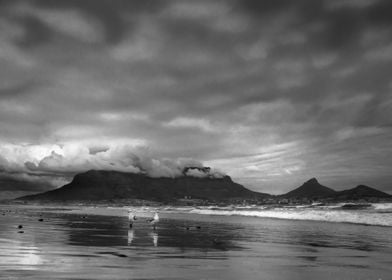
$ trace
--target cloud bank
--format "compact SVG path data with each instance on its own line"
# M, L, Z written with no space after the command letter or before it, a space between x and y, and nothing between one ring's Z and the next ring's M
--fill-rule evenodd
M55 185L65 181L76 172L93 168L100 168L149 173L153 176L176 176L184 162L181 158L190 158L197 163L218 168L252 189L265 192L283 193L311 177L317 177L326 185L339 189L365 184L390 192L392 139L392 86L390 75L392 68L392 6L389 0L360 1L316 0L139 1L125 1L94 0L74 1L32 0L0 1L0 168L3 176L34 176Z

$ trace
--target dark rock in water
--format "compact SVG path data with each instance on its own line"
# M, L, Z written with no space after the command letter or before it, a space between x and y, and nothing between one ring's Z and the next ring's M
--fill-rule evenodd
M354 210L367 209L373 206L370 204L361 204L347 203L349 204L345 204L340 208L348 210Z
M215 238L212 240L213 244L217 244L221 242L217 240L219 239Z
M20 229L24 227L22 225L18 225L19 230Z
M333 189L324 186L319 183L316 178L312 178L299 187L283 195L282 196L282 197L289 198L306 198L311 199L318 198L322 198L330 196L336 193Z
M41 222L44 220L41 218L39 219L37 220Z
M84 200L93 201L123 199L141 199L165 202L173 201L187 197L191 197L195 199L211 200L244 199L255 199L269 197L269 195L252 191L247 189L241 185L233 182L229 176L219 177L202 177L202 178L184 175L176 178L153 178L143 174L128 173L113 171L100 171L92 170L85 173L79 174L75 176L72 182L58 189L35 195L26 196L19 199L24 200L58 201L77 200Z
M216 238L215 237L212 241L212 242L214 246L222 248L226 245L224 241L219 240Z
M18 233L24 233L24 231L18 231Z
M196 226L197 229L201 229L201 226Z
M98 252L98 254L107 255L111 255L124 258L129 256L126 255L121 253L115 252Z

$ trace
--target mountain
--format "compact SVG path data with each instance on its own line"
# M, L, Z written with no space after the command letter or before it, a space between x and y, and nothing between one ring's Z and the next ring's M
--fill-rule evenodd
M335 194L336 192L332 189L324 186L319 183L316 178L312 178L299 187L283 195L282 196L282 197L287 198L322 198L331 196Z
M392 198L392 196L388 194L373 188L364 185L360 185L354 188L346 190L340 191L336 191L332 189L322 185L314 178L312 178L299 187L279 197L283 198L298 199L324 199L330 201L330 202L335 201L343 201L362 200L360 199L368 200L371 198L377 200L388 198Z
M389 198L392 196L388 194L373 188L364 185L360 185L356 187L351 189L345 190L338 192L333 196L335 199L344 200L354 200L368 198Z
M266 194L254 192L247 189L241 185L233 182L229 176L214 177L210 176L197 177L184 175L176 178L153 178L143 174L128 173L113 171L92 170L87 172L76 175L72 182L58 189L35 195L27 196L20 198L20 200L61 201L70 201L74 200L85 201L113 200L120 199L139 199L163 202L168 202L187 197L187 198L219 201L223 200L238 199L252 199L269 196ZM196 168L198 172L209 172L209 168L205 170ZM189 172L188 168L185 172Z

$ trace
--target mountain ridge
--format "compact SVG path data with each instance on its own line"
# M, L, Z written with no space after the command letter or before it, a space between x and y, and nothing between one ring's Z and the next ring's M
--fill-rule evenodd
M282 197L289 198L300 198L304 197L309 198L321 198L330 196L336 193L336 191L332 189L322 185L318 182L316 178L311 178L299 187L287 193L282 195Z
M142 173L129 173L116 171L98 170L92 170L82 173L76 174L71 182L57 189L33 195L24 196L16 199L30 201L93 201L127 199L134 199L164 202L171 202L183 199L189 199L209 201L233 201L240 202L244 200L261 201L274 200L278 201L284 199L293 201L297 200L324 200L333 201L358 200L371 198L382 199L392 198L389 194L364 185L341 191L336 191L319 183L316 178L311 178L298 187L284 194L275 196L265 193L252 191L235 182L227 175L215 175L210 173L211 168L189 167L184 170L182 176L172 178L164 177L154 178ZM197 174L192 176L186 174Z
M84 173L77 174L71 182L57 189L43 193L18 198L24 200L49 200L56 201L79 200L92 200L92 201L128 198L131 199L146 199L156 201L162 201L166 202L178 199L188 198L207 200L213 200L246 199L265 197L270 195L251 191L239 184L233 182L229 176L217 177L204 176L206 177L182 176L173 178L163 177L155 178L139 173L130 173L114 171L96 170L91 170Z
M364 185L359 185L355 187L350 189L349 189L337 192L335 195L336 198L344 200L345 199L354 199L364 197L375 197L379 198L390 197L392 196L388 194L371 187Z

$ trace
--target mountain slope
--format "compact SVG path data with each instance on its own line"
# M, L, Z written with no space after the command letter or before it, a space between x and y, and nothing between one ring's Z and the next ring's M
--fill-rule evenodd
M331 196L335 194L336 193L334 190L324 186L320 184L319 183L316 178L312 178L299 187L283 195L282 196L282 197L289 198L321 198Z
M356 187L351 189L345 190L338 192L333 196L336 198L342 200L351 200L374 197L375 198L388 198L392 196L388 194L373 188L364 185L360 185Z
M26 200L67 201L74 200L91 200L96 201L100 200L123 199L141 199L159 201L172 201L180 198L189 197L200 199L213 200L224 200L238 198L242 199L263 197L268 195L251 191L239 184L233 182L229 176L225 176L222 178L215 178L207 177L199 178L185 175L177 178L152 178L142 174L126 173L114 171L100 171L92 170L85 173L79 174L75 176L72 182L58 189L36 195L28 196L19 199Z

